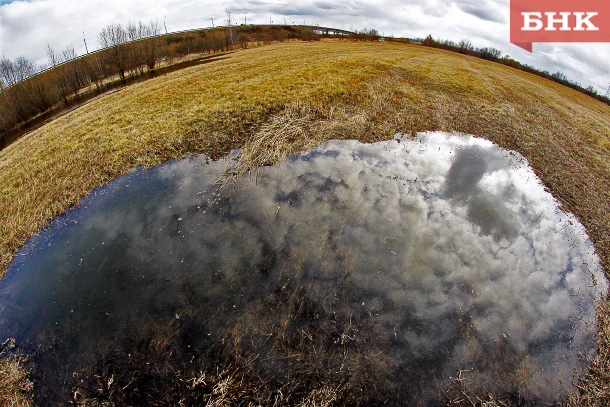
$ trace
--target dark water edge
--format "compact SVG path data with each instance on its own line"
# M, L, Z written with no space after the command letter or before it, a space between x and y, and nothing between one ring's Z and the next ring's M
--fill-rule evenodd
M332 400L341 405L441 405L462 394L485 395L491 392L518 405L557 404L575 389L572 383L587 370L586 358L595 355L595 305L608 286L583 227L571 216L562 212L520 155L468 136L429 132L415 139L364 145L354 141L333 141L233 182L223 175L235 164L231 158L214 162L202 157L171 162L149 170L138 169L103 186L27 243L15 259L0 287L0 337L14 337L24 353L31 356L37 405L76 403L90 398L136 405L159 403L195 405L219 396L263 404Z

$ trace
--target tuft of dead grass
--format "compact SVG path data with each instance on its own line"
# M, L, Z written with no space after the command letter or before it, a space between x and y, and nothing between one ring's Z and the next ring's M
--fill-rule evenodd
M243 168L249 170L276 163L294 153L311 149L326 141L333 139L349 139L354 138L367 142L372 142L390 138L395 134L402 124L398 116L400 107L394 100L394 88L398 83L398 76L386 73L364 87L363 99L359 105L354 105L347 99L336 103L320 103L314 100L298 101L286 107L279 113L270 115L251 137L245 141L239 159Z
M0 405L8 407L27 407L34 406L29 394L32 389L33 385L27 374L22 367L17 357L8 357L2 356L0 359Z
M216 159L240 147L244 171L268 164L331 139L355 139L368 143L391 138L396 132L413 133L430 130L454 131L478 135L524 155L554 196L585 225L608 274L610 270L610 107L582 94L536 76L476 58L418 46L389 43L351 43L336 41L313 43L285 43L236 52L227 59L173 73L132 86L92 102L32 132L0 152L0 269L5 270L15 253L26 239L93 189L139 165L149 166L187 154L205 153ZM606 302L599 308L599 354L569 405L607 405L610 386L610 306ZM325 393L332 400L330 388L316 387L311 400ZM475 405L495 402L482 396Z

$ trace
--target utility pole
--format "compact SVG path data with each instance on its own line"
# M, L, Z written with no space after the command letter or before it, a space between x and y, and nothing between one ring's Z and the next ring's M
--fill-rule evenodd
M87 55L89 52L88 53L88 48L86 43L84 31L83 32L83 37L84 43L86 50Z
M244 16L244 25L247 25L247 16Z
M232 45L233 47L234 43L232 29L231 13L228 11L226 11L228 18L228 25L230 29L231 46Z
M211 17L212 24L212 28L215 28L214 25L213 17Z
M166 15L164 18L164 26L166 34L167 35L166 19Z

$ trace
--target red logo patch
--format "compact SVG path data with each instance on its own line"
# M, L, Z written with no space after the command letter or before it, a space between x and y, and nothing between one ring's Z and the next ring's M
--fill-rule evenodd
M510 42L532 53L532 42L610 42L610 1L604 0L510 0Z

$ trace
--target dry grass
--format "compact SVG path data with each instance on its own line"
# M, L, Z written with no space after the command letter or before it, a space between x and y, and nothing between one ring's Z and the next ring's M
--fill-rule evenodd
M184 154L206 153L215 159L241 146L245 168L275 162L290 153L315 146L328 139L346 138L369 142L391 138L394 133L433 130L457 131L481 136L524 155L552 193L586 225L607 273L610 269L610 107L561 85L498 64L440 50L402 44L325 41L318 43L291 42L236 52L226 59L180 71L126 88L94 101L21 138L0 153L0 270L4 270L26 239L95 188L139 165L150 166ZM600 308L600 352L582 386L582 394L570 402L576 405L604 405L610 395L610 307L606 304ZM333 389L321 389L311 399L327 393Z
M14 359L0 359L0 405L7 407L29 407L32 405L31 401L28 397L28 392L32 389L32 384L28 379L27 375L20 367L19 363Z

